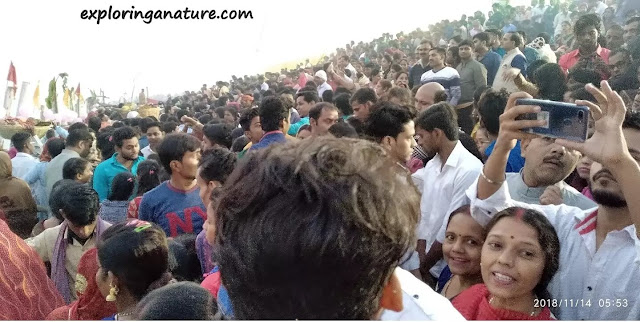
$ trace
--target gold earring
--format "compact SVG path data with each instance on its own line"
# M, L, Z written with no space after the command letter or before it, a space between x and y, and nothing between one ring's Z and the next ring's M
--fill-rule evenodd
M106 301L109 302L115 302L116 300L116 296L118 293L119 292L117 288L111 284L110 285L109 295L106 296Z

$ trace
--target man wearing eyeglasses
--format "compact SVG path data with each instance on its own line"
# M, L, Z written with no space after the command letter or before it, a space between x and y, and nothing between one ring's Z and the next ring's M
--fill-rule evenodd
M631 67L631 56L629 51L621 48L622 49L613 50L609 57L608 67L611 74L609 81L612 89L619 92L625 90L638 89L639 85L636 69Z

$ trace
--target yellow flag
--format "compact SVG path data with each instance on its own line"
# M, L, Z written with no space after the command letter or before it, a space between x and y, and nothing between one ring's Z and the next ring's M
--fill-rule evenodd
M63 99L63 103L66 107L70 107L70 90L68 89L66 89L64 93Z
M33 103L34 107L38 108L40 107L39 100L39 96L40 92L39 87L39 81L38 84L35 90L33 98Z

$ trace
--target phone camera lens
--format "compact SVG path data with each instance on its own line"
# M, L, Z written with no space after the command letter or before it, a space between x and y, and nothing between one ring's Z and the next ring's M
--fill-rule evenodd
M583 111L578 111L578 119L583 120L584 118L584 116L585 112Z

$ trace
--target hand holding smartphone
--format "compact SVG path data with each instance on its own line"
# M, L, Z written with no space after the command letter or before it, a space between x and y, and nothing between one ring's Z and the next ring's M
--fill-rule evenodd
M546 125L541 127L536 127L524 129L521 131L528 133L536 134L545 137L556 138L560 138L578 142L583 142L587 140L589 119L589 111L588 107L579 105L545 100L531 99L518 99L515 105L522 105L539 106L542 110L537 113L529 113L518 116L515 120L542 120L546 121Z

